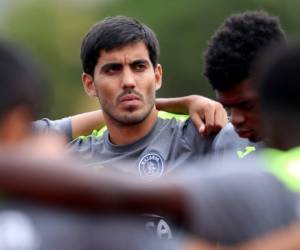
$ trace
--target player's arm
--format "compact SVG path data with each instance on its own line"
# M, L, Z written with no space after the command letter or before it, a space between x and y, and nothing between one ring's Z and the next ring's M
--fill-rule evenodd
M71 117L72 134L72 138L74 139L82 135L89 135L93 130L101 128L105 126L105 124L102 110L96 110L98 111L93 111L75 115Z
M196 127L199 128L199 133L202 135L208 135L217 132L225 126L228 120L226 111L220 103L205 97L197 95L189 95L189 96L173 98L160 98L156 99L156 105L157 109L167 111L167 112L178 113L189 114Z
M180 193L175 187L162 183L161 185L147 184L143 181L126 174L121 176L109 171L107 173L104 168L100 174L92 170L88 171L73 161L42 156L34 155L31 158L27 151L21 152L16 155L14 153L0 152L0 169L1 173L0 178L0 198L4 192L6 197L14 196L37 200L41 202L58 206L69 207L73 209L95 210L99 212L136 213L158 213L162 215L168 214L173 218L182 221L183 215Z
M80 136L84 135L83 136L91 134L95 130L99 129L105 126L102 109L97 111L93 111L62 118L63 119L52 120L45 118L33 122L33 130L38 133L42 134L47 132L52 131L65 136L68 142Z
M212 174L202 174L195 178L194 171L192 180L187 182L185 178L171 181L166 180L148 183L129 175L117 175L112 172L106 173L104 168L101 173L90 171L77 165L73 162L63 162L34 158L31 161L20 154L0 152L0 182L1 190L9 194L78 209L91 209L100 212L131 213L135 214L146 213L153 213L163 215L167 215L179 224L185 225L188 230L196 236L216 242L221 242L225 244L235 244L252 239L263 233L285 226L298 217L295 208L297 203L293 194L283 186L277 179L265 172L240 169L226 170ZM260 208L258 213L256 207Z
M189 114L201 134L206 135L217 132L227 123L227 115L222 105L217 102L202 96L194 95L189 96L174 98L160 98L156 100L156 106L159 110L163 110L169 112L178 113ZM72 134L72 138L77 138L78 136L90 134L93 130L101 128L106 125L105 124L102 111L98 110L99 111L94 111L75 115L71 117Z

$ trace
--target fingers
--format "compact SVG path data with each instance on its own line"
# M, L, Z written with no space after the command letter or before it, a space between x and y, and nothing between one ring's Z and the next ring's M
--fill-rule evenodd
M213 101L211 101L210 105L207 105L207 106L204 113L204 117L205 129L202 134L205 135L209 135L218 133L228 122L227 114L225 109L224 108L220 103Z
M205 129L202 134L203 136L207 136L213 134L215 130L215 105L213 104L209 104L211 105L206 105L206 108L204 110L204 117Z
M191 116L190 116L196 128L198 128L198 130L201 136L204 136L204 134L206 127L203 120L201 118L199 114L197 113L193 113L195 114L191 114Z
M217 102L210 100L204 105L202 104L201 106L197 107L192 111L194 112L190 112L190 116L193 122L198 129L201 136L206 136L217 133L218 132L227 124L227 114L225 110L221 104Z
M214 106L209 105L205 105L205 107L202 106L202 109L197 110L197 113L196 111L191 113L190 116L195 126L197 127L199 132L201 136L206 136L211 134L215 132L214 131L215 110Z
M219 103L217 101L215 105L216 109L215 107L214 125L214 132L216 133L220 131L228 122L228 118L227 113L223 106Z

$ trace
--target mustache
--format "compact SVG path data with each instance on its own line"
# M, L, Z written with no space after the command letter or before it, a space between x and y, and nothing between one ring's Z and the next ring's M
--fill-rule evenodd
M142 94L141 94L133 89L128 89L122 92L122 93L117 96L117 101L120 102L120 99L126 95L131 94L135 95L139 97L139 99L143 100L143 98Z

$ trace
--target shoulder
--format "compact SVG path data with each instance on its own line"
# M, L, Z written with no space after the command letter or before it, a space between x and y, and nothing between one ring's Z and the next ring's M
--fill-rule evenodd
M87 136L81 136L75 139L69 143L69 151L73 152L74 153L81 152L79 153L89 152L93 150L93 148L98 146L103 143L104 139L105 141L106 132L100 133L98 132L100 131L94 131L93 133Z
M234 140L241 139L235 131L233 125L230 123L229 123L222 129L221 129L216 138L217 139L228 139L232 137L233 137ZM246 141L248 141L247 139Z
M201 221L197 220L193 221L194 225L193 229L200 234L205 234L209 233L208 228L215 232L219 233L219 239L233 243L249 239L259 233L268 231L289 224L291 221L296 219L295 202L295 195L288 190L272 175L258 169L244 168L239 166L223 169L214 169L204 173L193 176L190 181L184 181L185 194L187 206L190 210L191 214L195 216L197 214ZM237 231L233 233L231 230L233 224ZM232 217L239 218L232 222Z
M171 120L159 118L161 120L159 125L160 129L160 133L170 136L167 139L173 141L172 148L174 149L178 147L182 149L186 150L190 152L197 152L197 154L202 153L208 153L212 151L212 143L215 135L209 136L204 137L200 135L198 129L194 124L192 120L187 116L185 116L185 119L180 119L172 118Z
M248 146L252 145L254 143L252 143L247 139L242 138L236 133L232 124L228 123L217 135L214 141L214 147L216 151L223 151L234 150L235 152L239 150L243 150Z
M67 138L70 142L72 139L72 130L71 119L70 117L66 117L61 119L55 120L51 120L47 118L44 118L40 120L35 121L32 123L33 131L39 133L45 133L51 131L53 131L62 134L67 137Z
M186 147L189 151L193 152L202 153L208 153L212 152L212 144L216 135L205 136L201 136L198 129L190 118L191 117L184 115L186 116L179 116L179 118L175 117L168 121L165 118L163 123L165 126L169 126L170 131L171 131L173 136L176 137L176 142L180 144L180 147ZM177 145L175 142L174 147Z

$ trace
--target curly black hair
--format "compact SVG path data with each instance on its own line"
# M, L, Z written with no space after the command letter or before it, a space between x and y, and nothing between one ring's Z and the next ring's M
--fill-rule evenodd
M224 23L220 26L212 37L205 52L205 61L204 74L208 79L213 88L213 89L222 91L231 89L249 77L251 67L257 56L262 50L276 43L286 43L286 39L285 34L281 27L279 19L277 17L271 16L265 11L248 11L243 13L233 15L227 18Z

